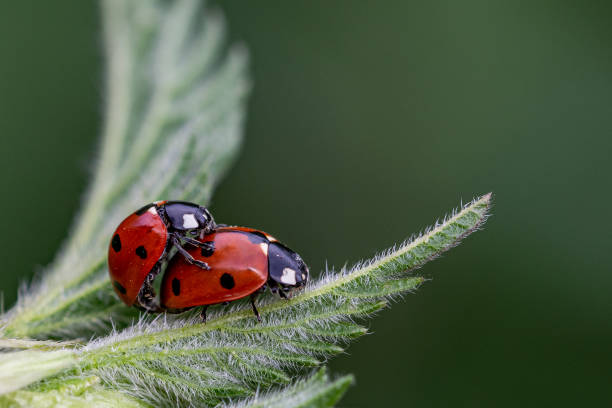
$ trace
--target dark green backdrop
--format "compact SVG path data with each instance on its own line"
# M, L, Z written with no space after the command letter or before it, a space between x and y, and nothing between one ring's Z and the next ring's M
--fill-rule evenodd
M374 335L360 339L330 365L334 373L355 372L358 382L343 401L344 406L398 405L420 407L445 406L602 406L610 404L612 320L609 205L612 116L612 15L609 3L559 1L389 1L247 2L236 0L223 2L233 37L249 44L255 86L242 157L217 192L212 208L219 221L258 227L273 233L301 252L316 272L328 264L337 266L369 256L422 229L463 200L492 190L495 194L494 215L484 229L422 271L433 280L368 323ZM6 307L14 302L18 285L51 259L66 233L86 182L101 119L101 57L97 9L95 2L33 0L0 4L0 133L1 141L2 287Z

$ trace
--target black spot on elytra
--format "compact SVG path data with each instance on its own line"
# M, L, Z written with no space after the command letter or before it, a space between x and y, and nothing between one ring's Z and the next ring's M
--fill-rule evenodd
M201 248L201 255L204 257L209 257L213 255L214 251L214 242L210 241L212 242L207 242L207 245L202 247Z
M146 259L147 257L147 252L144 246L138 246L135 251L136 255L140 257L142 259Z
M229 274L228 273L224 273L221 277L220 279L220 283L223 288L227 289L231 289L235 286L235 282L233 277Z
M117 281L116 280L112 282L114 286L121 294L125 295L127 292L125 288Z
M172 291L175 296L179 296L180 294L180 280L176 278L173 278L172 283Z
M122 247L120 238L121 237L117 234L116 233L112 239L111 245L113 249L115 252L119 252L120 251Z

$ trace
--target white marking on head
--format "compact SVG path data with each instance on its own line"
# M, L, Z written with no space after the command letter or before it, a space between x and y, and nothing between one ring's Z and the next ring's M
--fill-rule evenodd
M306 280L306 274L304 273L302 273L302 280Z
M284 268L282 272L282 277L281 275L280 281L285 284L291 285L295 285L296 283L296 271L290 268Z
M191 214L183 214L183 228L186 229L193 229L199 227L199 225L196 219L194 214L190 213Z
M155 206L151 206L147 211L154 215L157 215L157 212Z
M260 243L260 247L264 255L268 256L268 244L266 243Z

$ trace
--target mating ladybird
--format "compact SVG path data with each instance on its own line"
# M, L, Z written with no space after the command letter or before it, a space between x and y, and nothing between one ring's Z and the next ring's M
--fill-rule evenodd
M210 268L206 262L195 258L182 246L187 244L197 248L208 249L209 244L197 239L212 231L215 227L214 219L206 208L192 203L176 201L158 201L145 206L126 218L118 227L112 237L108 252L108 265L113 288L123 302L130 306L134 305L149 311L161 311L155 303L155 293L151 284L161 269L162 264L173 252L174 247L187 262L194 265L201 273Z
M175 257L168 264L161 286L161 308L172 313L178 313L196 306L204 306L201 319L206 320L206 309L208 305L223 303L242 298L250 295L252 308L258 320L261 320L255 304L255 297L268 286L273 293L278 292L281 297L285 297L294 288L301 287L307 282L309 274L308 268L299 255L282 244L266 233L253 229L241 227L221 227L201 239L204 246L187 250L194 259L207 263L211 270L203 271L183 257Z

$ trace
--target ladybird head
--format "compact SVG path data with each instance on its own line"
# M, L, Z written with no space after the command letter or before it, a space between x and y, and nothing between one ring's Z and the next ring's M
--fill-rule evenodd
M307 266L300 256L296 253L278 242L269 243L268 253L269 269L269 279L277 285L286 290L290 290L305 285L309 277L309 271Z
M209 233L216 227L212 216L206 208L193 203L176 201L169 201L164 206L164 210L169 227L173 230L182 232L196 236Z

